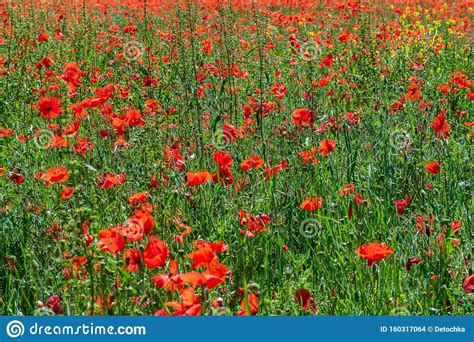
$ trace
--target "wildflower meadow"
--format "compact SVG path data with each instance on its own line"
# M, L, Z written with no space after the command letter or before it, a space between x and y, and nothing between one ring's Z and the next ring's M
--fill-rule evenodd
M473 1L441 1L179 0L0 0L0 315L264 315L474 315L473 176Z

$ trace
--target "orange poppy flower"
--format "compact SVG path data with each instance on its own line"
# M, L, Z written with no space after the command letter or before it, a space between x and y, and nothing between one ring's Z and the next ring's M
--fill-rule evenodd
M50 138L50 143L45 146L46 149L55 148L60 148L67 147L68 145L68 140L63 138L62 136L54 136Z
M208 246L203 246L205 247L200 248L197 250L188 254L188 258L189 258L195 263L190 267L194 268L197 268L203 266L207 268L211 262L213 260L218 258L212 248Z
M241 169L244 171L248 171L252 169L257 169L264 165L264 160L261 158L257 156L251 156L245 160L241 163Z
M370 242L372 243L362 245L357 248L355 252L357 254L368 261L368 265L370 266L377 261L381 260L390 255L395 251L388 246L382 243L376 242Z
M136 204L145 201L149 196L148 192L138 192L129 197L128 202L131 204Z
M65 187L62 191L60 195L60 197L63 201L64 200L71 198L75 191L73 187Z
M99 231L99 239L98 246L102 251L106 251L111 252L114 256L123 250L125 246L125 241L123 237L117 227L111 227L104 230Z
M318 151L320 154L325 156L330 154L332 150L334 150L336 146L336 141L329 139L325 139L327 140L324 140L319 143L320 147L319 151Z
M46 172L42 177L45 182L45 186L49 186L54 183L61 183L66 182L69 178L68 171L66 167L58 166L60 167L55 167L49 168Z
M301 208L308 211L312 211L321 209L323 205L323 199L317 196L310 198L305 198L303 202L300 205Z
M190 187L191 186L195 186L203 184L212 179L212 175L207 171L204 170L196 173L187 172L186 175L187 177L186 186Z
M409 86L408 91L405 96L407 100L416 100L421 98L422 96L422 94L418 87L415 83L411 83Z

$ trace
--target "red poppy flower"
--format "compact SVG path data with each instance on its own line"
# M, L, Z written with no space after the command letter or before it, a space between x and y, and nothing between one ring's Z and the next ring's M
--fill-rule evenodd
M168 259L169 252L168 248L164 241L163 241L157 237L153 236L150 241L145 248L143 255L143 259L146 265L149 269L153 269L159 267L163 267L166 263L167 257Z
M98 176L98 186L103 189L107 190L116 185L123 185L126 177L125 174L119 174L117 175L105 173L103 176Z
M442 110L440 114L436 117L434 119L431 124L432 129L439 135L445 138L449 138L450 134L449 134L451 127L446 121L446 116L445 114L446 110Z
M211 38L206 38L208 39L204 39L201 43L201 47L200 52L202 52L208 55L209 55L212 53L213 47L213 43Z
M24 178L21 174L17 173L14 173L10 175L9 180L18 185L22 184L24 180Z
M183 274L179 276L181 281L184 283L189 283L194 286L200 286L205 284L206 280L203 274L193 271L195 272L190 272Z
M199 296L195 295L195 291L193 287L189 287L181 291L181 302L173 301L164 303L169 307L176 310L170 315L175 316L197 316L201 314L202 307ZM159 311L158 314L166 315L166 311Z
M88 220L85 220L82 224L82 232L86 241L86 247L88 247L93 241L94 240L92 236L90 235L88 230L89 224Z
M440 163L438 162L428 162L424 167L428 173L429 172L431 174L438 174L440 170Z
M86 138L78 138L76 143L73 147L75 155L76 154L82 154L83 156L86 155L87 151L91 150L94 146L94 144L90 142L90 138L88 137Z
M128 220L121 228L120 230L121 234L127 238L127 241L141 241L144 233L144 228L143 223L139 220L133 217L132 217L128 219Z
M325 139L327 140L324 140L319 143L320 147L319 151L318 151L320 154L325 156L330 154L332 150L334 150L336 146L336 141L329 139Z
M270 217L266 214L253 215L242 210L240 210L238 214L241 225L246 226L249 230L244 230L240 229L240 233L244 234L249 237L254 237L257 233L261 232L265 232L267 231L266 227L271 221Z
M197 268L203 266L207 268L210 265L211 261L212 261L218 258L216 254L213 249L209 246L204 246L195 251L188 254L188 258L189 258L194 262L192 266L190 267L195 268Z
M241 168L243 171L247 171L253 169L257 169L264 165L264 160L261 158L257 156L252 156L248 158L241 163Z
M59 99L55 97L44 97L39 99L38 104L38 110L40 111L39 115L44 118L49 119L55 118L61 114L63 107L62 109L61 103Z
M340 195L344 196L348 196L349 194L354 193L355 189L355 185L352 183L348 184L345 184L339 191Z
M406 265L406 269L409 270L413 267L413 264L417 264L422 262L422 259L417 257L412 257L414 258L410 258L407 262Z
M399 215L403 215L404 213L405 207L409 205L411 200L411 196L408 196L404 199L395 200L395 203L397 212Z
M129 224L134 224L138 225L142 227L142 234L151 234L155 223L154 219L150 212L146 210L137 210L135 213L128 221Z
M368 261L368 265L371 266L375 262L385 258L393 253L394 251L393 249L382 243L376 242L370 242L372 243L362 245L357 248L355 252L357 254Z
M302 151L298 153L301 156L302 160L302 164L305 164L311 162L315 165L319 164L318 163L318 159L316 158L317 150L314 148L310 149L312 150L306 151Z
M190 187L191 186L195 186L203 184L212 179L212 175L207 171L204 170L196 173L187 172L186 175L187 177L186 186Z
M257 295L250 292L247 296L247 301L244 297L241 302L241 311L237 312L238 317L239 316L245 316L250 315L255 316L258 312L259 306L258 301L259 299ZM248 309L247 307L248 304Z
M82 72L79 68L76 62L69 62L64 65L63 73L61 76L62 79L71 85L76 85L81 84L80 77L82 76Z
M311 295L309 291L306 289L300 289L295 292L295 299L296 303L300 305L305 311L310 309L311 306L312 308L313 314L316 314L317 310L316 303L311 299Z
M14 132L11 128L4 128L0 127L0 137L5 137L12 136L10 135L14 134Z
M66 167L58 166L60 167L55 167L49 168L46 172L42 177L45 182L45 186L49 186L54 183L61 183L66 182L69 178L68 171Z
M219 183L222 185L227 186L231 185L234 181L234 178L230 168L226 167L221 167L218 172L212 175L213 182L215 183Z
M408 91L405 96L407 100L416 100L421 98L422 96L422 94L418 87L415 83L413 83L409 85L409 87Z
M68 146L68 140L64 138L61 136L54 136L50 138L50 143L45 146L46 149L55 148L63 148Z
M180 153L181 149L181 144L180 146L179 141L175 140L171 146L167 146L164 151L165 157L166 160L171 162L169 166L170 169L173 169L175 167L179 170L184 170L185 166L184 164L185 164L184 156Z
M462 227L462 225L460 221L454 221L452 224L452 231L454 232L458 230Z
M300 109L295 109L292 114L292 122L297 126L302 127L306 126L308 127L312 125L313 123L313 117L312 112L308 109L302 108Z
M213 158L215 162L220 166L218 167L227 167L231 165L233 160L232 159L232 158L227 152L223 151L218 151L214 153Z
M268 180L269 179L278 175L281 170L285 170L288 169L288 163L284 160L283 159L280 163L272 167L266 167L265 173L264 174L264 178Z
M474 274L466 278L463 282L463 287L464 291L468 294L474 293Z
M323 205L323 199L317 196L310 198L305 198L301 204L300 205L301 208L308 211L312 211L321 209Z
M122 258L125 262L125 264L122 268L130 272L139 272L139 267L141 263L141 254L139 249L137 248L127 249L123 254Z
M38 42L48 42L49 38L48 40L48 37L47 33L42 33L40 34L39 34L37 38Z
M148 192L139 192L129 197L128 202L131 204L136 204L145 201L149 196Z
M328 54L321 60L320 65L321 66L331 66L334 62L334 58L332 54Z
M277 99L283 99L287 91L287 87L284 84L278 83L276 84L270 88L271 90L274 94Z
M106 251L111 252L114 256L123 250L125 246L125 241L121 233L117 227L111 227L104 230L99 231L99 239L98 246L102 251Z
M48 307L52 309L55 314L62 314L63 311L60 304L61 299L60 298L58 295L51 295L53 296L49 297L45 304Z

